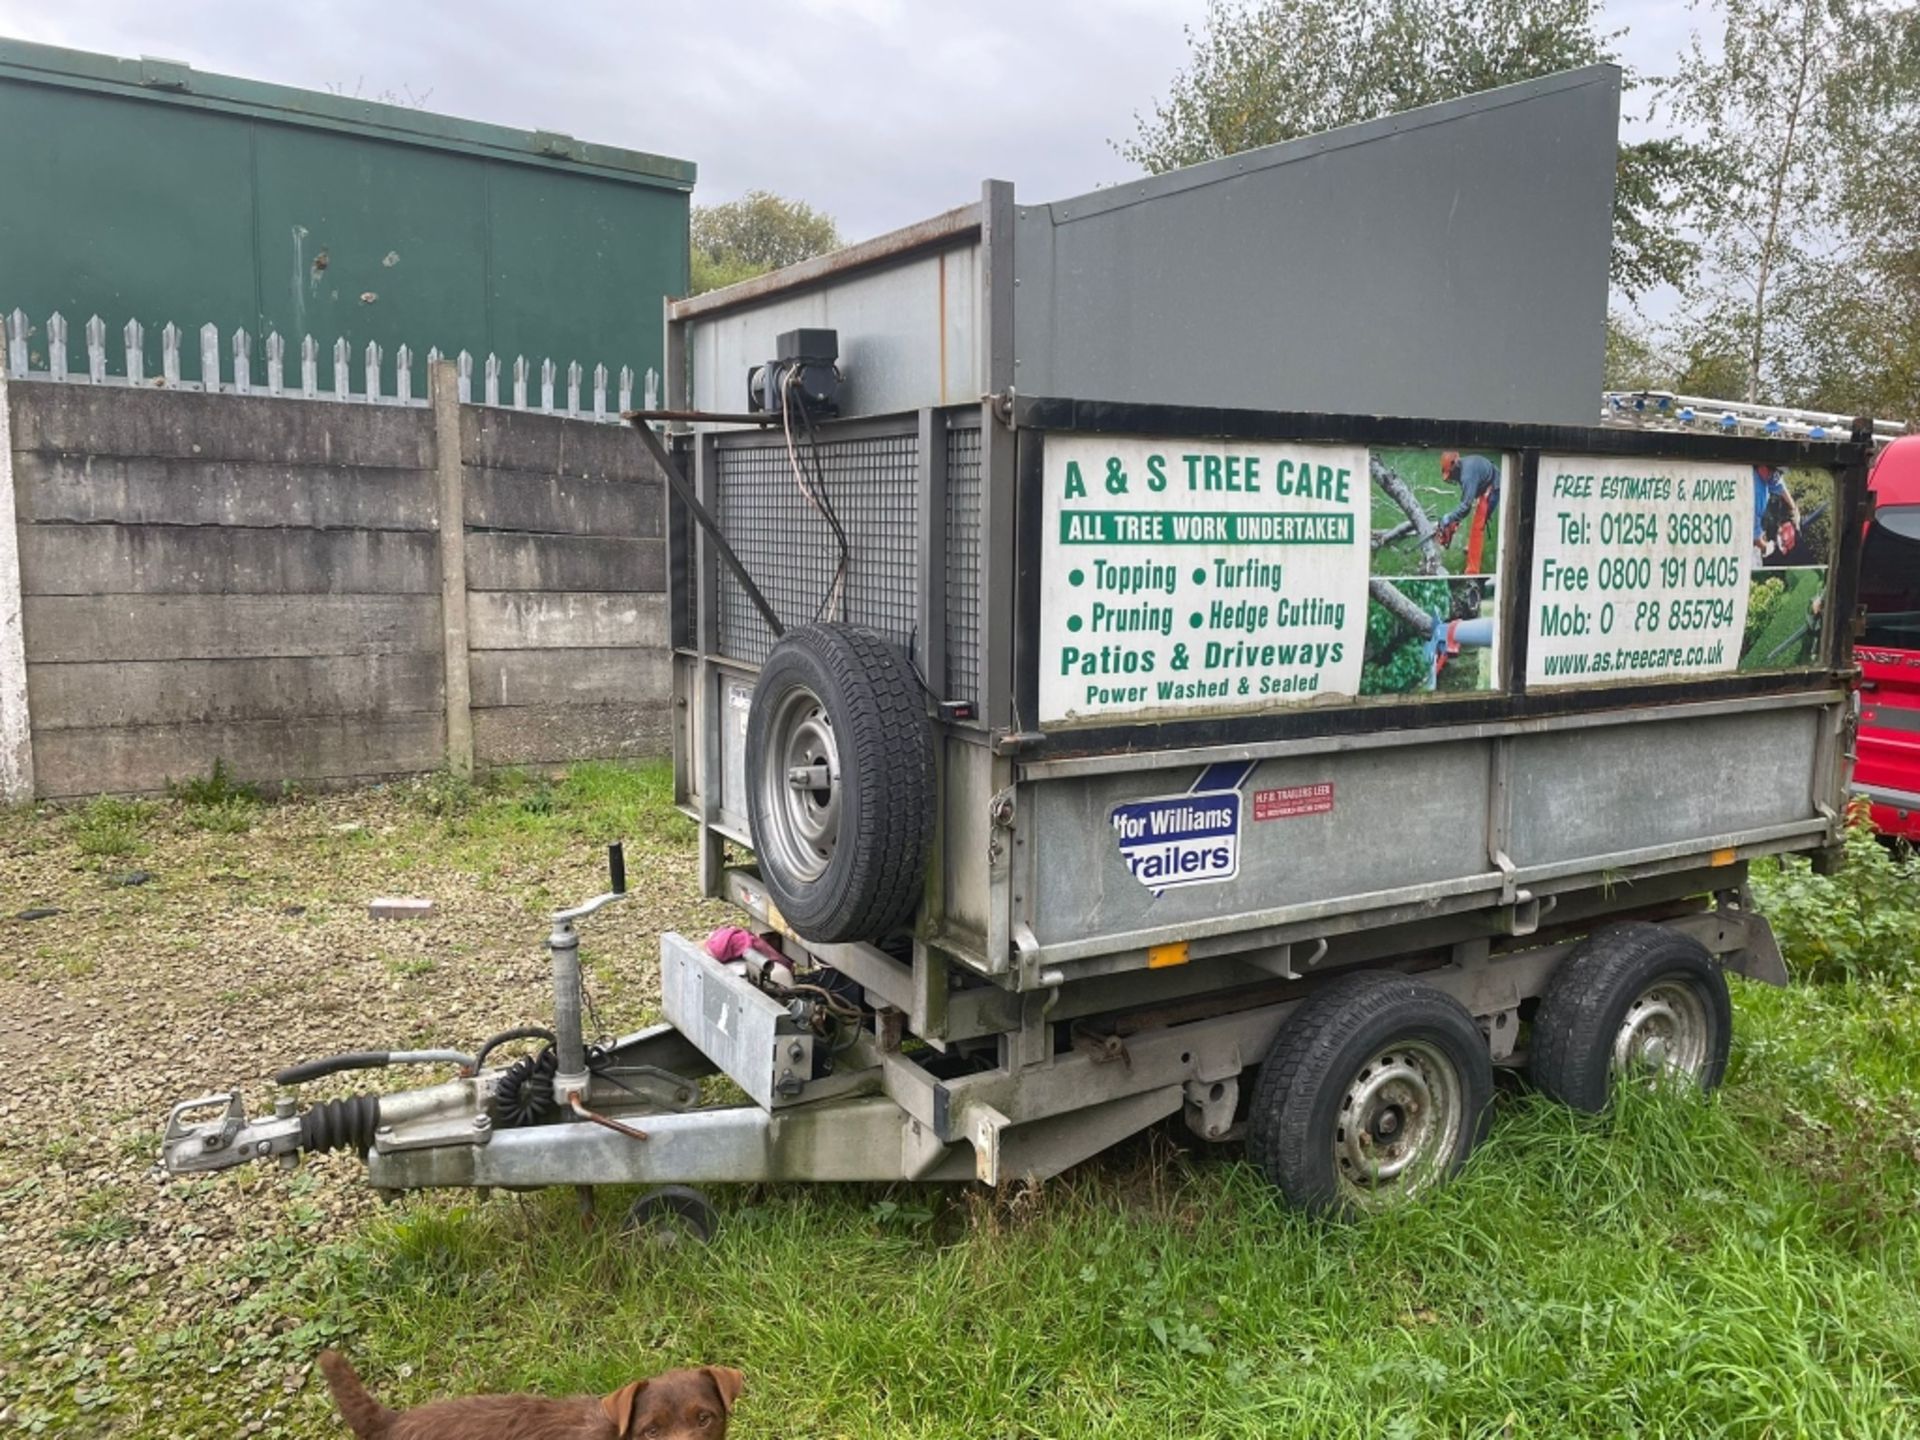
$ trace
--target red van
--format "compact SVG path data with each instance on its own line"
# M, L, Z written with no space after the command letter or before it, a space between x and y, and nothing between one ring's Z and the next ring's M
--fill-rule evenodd
M1860 722L1853 790L1871 801L1873 822L1882 833L1920 842L1920 434L1894 439L1877 457L1868 481L1876 505L1865 534L1859 594L1867 625L1854 653L1862 672Z

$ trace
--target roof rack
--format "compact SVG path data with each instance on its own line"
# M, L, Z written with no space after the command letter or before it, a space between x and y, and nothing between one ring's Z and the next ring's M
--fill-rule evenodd
M1854 417L1830 412L1735 402L1650 389L1646 390L1612 390L1603 392L1602 423L1640 428L1684 430L1690 429L1838 441L1850 439L1856 422ZM1884 444L1907 433L1907 425L1891 420L1870 420L1871 434L1875 444Z

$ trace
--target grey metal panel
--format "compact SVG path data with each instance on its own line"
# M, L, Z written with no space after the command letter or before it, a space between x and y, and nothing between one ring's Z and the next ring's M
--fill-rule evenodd
M1043 946L1309 902L1484 875L1487 871L1488 767L1486 741L1421 746L1414 764L1402 752L1372 751L1268 759L1257 764L1240 788L1243 812L1238 873L1232 880L1166 889L1157 896L1128 871L1109 817L1118 803L1185 793L1198 777L1194 768L1150 769L1038 784L1027 791L1021 828L1032 855L1031 889L1016 908ZM1333 783L1332 810L1256 822L1252 796L1259 790Z
M748 368L774 357L776 335L799 327L826 327L838 330L844 383L843 412L849 415L873 415L974 401L986 390L979 317L981 248L974 242L870 270L856 271L794 294L784 294L687 321L694 408L737 412L745 407Z
M1785 709L1552 734L1517 736L1512 742L1511 801L1511 855L1521 868L1592 857L1598 865L1619 851L1692 841L1705 852L1737 832L1816 818L1808 796L1823 711Z
M988 818L994 789L992 756L986 746L955 737L944 738L943 790L937 852L942 869L943 937L958 947L984 957L989 926L989 847L994 843Z
M1579 424L1589 423L1602 372L1620 72L1598 65L1045 205L1020 205L1016 223L1015 382L1022 393L1106 400Z
M753 689L750 678L722 672L718 680L723 698L719 717L720 746L719 806L722 819L738 829L746 829L748 816L747 781L747 734Z
M790 1064L803 1080L811 1074L812 1036L783 1034L792 1027L785 1008L752 986L726 973L692 942L672 931L661 934L662 1017L690 1040L763 1109L773 1109L776 1062ZM786 1047L801 1046L789 1060Z

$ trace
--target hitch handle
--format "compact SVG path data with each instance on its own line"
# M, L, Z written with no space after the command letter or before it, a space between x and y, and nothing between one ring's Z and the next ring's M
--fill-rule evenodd
M610 891L615 894L627 894L626 872L623 843L618 842L608 845L608 863L610 886Z
M350 1071L407 1065L452 1064L469 1072L477 1070L478 1058L460 1050L442 1048L411 1051L369 1051L351 1052L299 1063L276 1072L274 1076L275 1083L284 1086L296 1085L334 1074Z

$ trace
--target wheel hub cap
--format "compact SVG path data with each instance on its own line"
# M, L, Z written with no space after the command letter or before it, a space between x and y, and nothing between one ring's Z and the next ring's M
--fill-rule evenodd
M1385 1048L1362 1065L1344 1093L1334 1139L1334 1160L1343 1184L1361 1205L1374 1205L1405 1196L1444 1174L1458 1147L1463 1116L1462 1081L1457 1068L1438 1049L1424 1042L1403 1042Z
M840 829L842 790L840 756L831 720L819 698L803 686L796 686L773 699L774 711L768 730L768 761L760 778L762 811L770 833L755 837L757 845L774 851L783 871L803 881L817 880L830 865Z
M1648 986L1630 1004L1617 1031L1612 1048L1612 1064L1621 1075L1674 1076L1697 1081L1704 1073L1710 1051L1711 1025L1704 1000L1692 986L1680 979L1664 978Z

